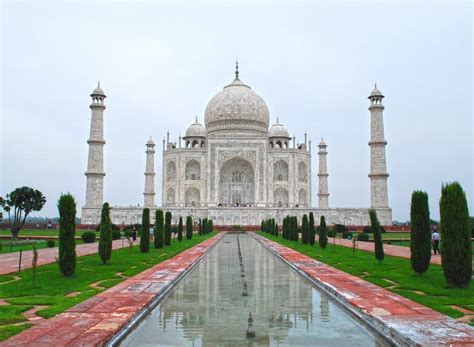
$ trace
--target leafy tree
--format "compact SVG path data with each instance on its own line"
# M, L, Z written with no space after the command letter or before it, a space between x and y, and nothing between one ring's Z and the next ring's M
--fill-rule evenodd
M412 268L416 273L421 274L427 271L430 265L431 253L431 236L428 197L427 192L417 191L412 192L410 217L411 225L411 244L410 242L411 255L410 259Z
M320 219L319 232L319 244L320 248L324 249L327 247L328 241L327 228L324 215L323 217L322 215Z
M22 186L24 187L17 188L10 193L6 195L6 199L1 201L1 206L8 214L8 218L13 239L17 239L20 231L24 226L27 216L34 211L40 211L43 207L46 201L46 199L41 192L30 187ZM11 219L13 213L13 221Z
M150 248L150 210L149 208L145 208L143 209L142 220L142 225L140 241L140 251L143 253L148 253Z
M445 278L449 286L464 287L468 286L472 276L472 257L471 228L466 197L464 191L458 182L454 182L442 186L442 193L440 201L440 220L441 242L441 253L442 265Z
M61 274L66 277L72 276L75 272L76 264L76 253L75 249L76 245L75 240L76 214L76 203L74 197L70 194L62 194L58 200L59 220L59 256L58 263Z
M178 229L178 233L177 235L178 241L180 241L181 242L183 238L183 222L182 217L179 217Z
M303 244L307 244L309 240L309 225L308 216L305 214L304 213L302 220L302 242Z
M163 248L164 228L164 219L163 212L161 209L157 209L155 213L155 232L154 243L154 247L158 249Z
M100 235L98 248L98 252L103 264L105 264L110 260L112 251L112 230L110 216L110 208L109 203L105 202L102 207L100 227Z
M310 245L314 245L315 241L315 231L314 216L312 212L310 212L309 215L309 243Z
M193 226L192 217L190 216L188 216L186 220L186 239L190 240L191 238L192 240L193 232Z
M384 259L384 252L382 239L381 234L380 224L377 215L376 211L374 209L370 209L369 212L370 219L371 223L371 227L374 241L375 254L375 258L377 259L379 263Z
M171 225L172 215L169 211L165 213L165 227L164 232L165 230L164 237L164 245L168 245L167 246L171 245Z

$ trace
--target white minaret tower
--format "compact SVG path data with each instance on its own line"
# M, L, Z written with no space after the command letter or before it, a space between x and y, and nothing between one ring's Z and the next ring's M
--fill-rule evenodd
M384 107L382 104L382 100L384 97L375 84L375 87L368 98L370 101L369 112L370 110L370 120L371 132L369 144L370 148L370 171L369 175L371 186L371 207L376 209L380 208L384 209L388 209L388 202L387 179L389 175L386 169L386 160L385 147L387 143L385 140L384 134L383 113Z
M318 200L318 208L323 209L327 209L329 206L328 200L329 196L328 187L328 183L327 160L327 149L326 151L327 145L322 138L318 146L319 149L318 153L319 157L319 170L318 177L319 181Z
M145 178L144 201L144 208L153 208L155 205L154 201L155 193L154 176L155 178L154 165L154 159L155 149L154 151L155 144L150 136L150 140L146 144L147 149L146 150L146 169L144 174Z
M92 97L92 102L90 106L91 110L91 120L90 135L87 143L89 144L88 163L87 170L85 174L87 178L85 208L100 208L103 203L103 185L105 173L104 170L104 161L103 148L105 144L104 137L104 127L103 114L106 107L104 103L106 96L100 86L100 81L96 88L95 88L90 96Z

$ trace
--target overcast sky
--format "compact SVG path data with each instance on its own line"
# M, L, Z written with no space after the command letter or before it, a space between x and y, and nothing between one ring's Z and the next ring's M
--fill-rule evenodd
M105 116L105 199L113 205L143 204L143 197L146 142L151 135L157 144L156 170L157 202L161 205L162 140L168 129L175 140L196 117L203 123L204 110L210 98L233 79L235 59L240 60L240 78L263 97L269 107L272 123L278 118L301 143L306 130L313 142L312 178L313 206L317 206L317 144L322 136L328 144L330 206L335 207L369 207L369 117L367 97L375 82L386 97L384 117L387 148L389 199L395 220L408 220L411 192L417 188L429 192L431 216L439 219L439 200L442 183L458 180L467 192L471 216L474 212L473 192L472 35L473 8L470 2L423 3L401 2L350 2L337 4L320 2L282 3L181 3L121 2L37 3L2 1L1 8L1 144L0 196L24 184L41 190L48 199L39 216L57 216L56 202L61 192L70 192L77 198L79 208L84 204L90 116L90 94L99 80L107 96Z

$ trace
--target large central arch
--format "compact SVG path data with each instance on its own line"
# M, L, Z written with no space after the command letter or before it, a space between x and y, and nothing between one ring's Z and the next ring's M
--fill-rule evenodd
M242 205L253 205L255 202L255 178L254 169L250 162L240 157L235 157L223 163L219 172L219 204L223 204L225 206L231 206L235 204Z

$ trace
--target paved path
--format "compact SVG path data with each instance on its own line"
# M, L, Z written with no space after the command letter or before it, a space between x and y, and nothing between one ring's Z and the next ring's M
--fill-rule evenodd
M225 233L220 233L215 236L169 259L164 261L77 305L58 315L24 331L1 343L0 347L9 346L102 346L125 326L133 316L146 307L158 296L165 292L197 261L203 256L222 238Z
M0 254L0 275L2 275L17 272L19 267L20 252ZM56 258L58 257L58 247L53 248L48 248L38 249L38 259L37 266L56 262ZM77 256L81 256L93 254L98 252L98 243L91 243L89 244L81 244L76 246L76 252ZM21 271L32 267L33 251L23 251L21 261ZM128 246L126 240L114 240L112 247L113 249L117 249Z
M410 247L391 245L384 244L383 246L385 254L398 257L410 259L411 252L410 251ZM374 252L374 243L370 242L356 241L357 248L361 250L367 251ZM340 245L352 248L353 246L353 241L345 239L336 239L336 245ZM440 255L431 255L431 263L434 264L441 265L441 259ZM328 239L329 243L333 244L334 238L329 237Z
M474 346L474 328L464 323L459 322L444 315L368 282L315 260L298 252L274 242L261 236L255 235L256 239L268 249L310 278L316 286L331 294L363 320L376 327L386 335L391 336L403 345L430 346Z

